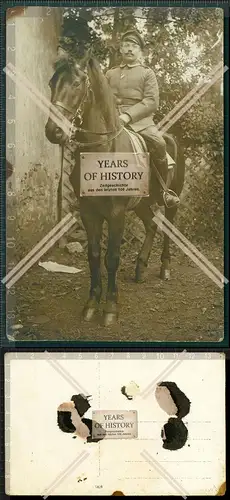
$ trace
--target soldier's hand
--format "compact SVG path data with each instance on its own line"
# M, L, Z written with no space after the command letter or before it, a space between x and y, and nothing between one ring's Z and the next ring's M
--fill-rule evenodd
M121 121L125 124L128 124L131 120L130 116L128 114L124 113L119 116L119 117Z

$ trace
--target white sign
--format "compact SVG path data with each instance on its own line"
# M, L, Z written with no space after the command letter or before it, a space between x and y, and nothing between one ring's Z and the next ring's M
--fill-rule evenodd
M138 429L137 422L137 411L131 410L132 411L110 410L98 410L92 412L92 439L103 437L106 439L128 439L137 438L137 433Z
M149 197L149 153L108 153L93 153L81 153L80 158L80 196L124 196Z

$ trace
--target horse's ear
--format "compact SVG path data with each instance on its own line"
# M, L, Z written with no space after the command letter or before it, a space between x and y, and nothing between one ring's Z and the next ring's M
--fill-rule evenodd
M81 59L80 63L80 67L82 71L83 71L87 70L88 62L91 56L91 48L89 48L85 53L83 58Z
M101 70L99 62L93 57L88 58L87 67L89 79L93 87L95 87L95 91L97 92L97 87L101 78ZM96 84L96 88L95 86Z
M99 63L94 57L90 56L88 59L88 66L92 72L93 71L100 72L101 68L100 69L100 65Z
M87 72L90 84L91 84L92 89L94 89L95 96L96 98L97 91L95 94L95 77L94 72L92 67L93 65L93 61L91 57L90 57L87 62Z

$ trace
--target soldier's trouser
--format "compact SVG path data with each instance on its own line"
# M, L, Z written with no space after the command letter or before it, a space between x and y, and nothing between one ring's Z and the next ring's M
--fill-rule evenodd
M150 147L150 151L153 153L154 159L153 157L154 163L160 174L166 184L168 172L168 165L166 153L166 143L164 139L161 134L155 126L151 126L147 128L138 132L146 141Z
M163 159L166 155L166 143L162 135L158 129L154 125L145 129L138 132L138 133L151 143L152 143L154 149L160 158Z

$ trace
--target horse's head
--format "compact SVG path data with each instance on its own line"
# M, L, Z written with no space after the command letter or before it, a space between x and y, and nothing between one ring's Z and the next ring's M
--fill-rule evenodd
M46 137L51 143L58 144L63 144L67 139L71 128L70 124L76 117L78 112L80 113L87 89L86 74L82 67L76 61L66 57L62 57L55 62L54 67L55 71L49 83L51 91L51 100L50 115L46 124L45 129Z
M100 65L95 58L92 58L87 51L80 64L74 59L66 54L61 56L56 62L54 66L55 72L49 83L51 90L51 102L50 115L45 128L46 136L49 141L56 144L63 144L71 134L71 125L73 120L78 127L77 116L85 121L85 114L90 122L87 128L94 133L100 131L105 132L108 130L118 130L120 126L119 115L116 109L115 100L113 93L107 81L100 68Z

